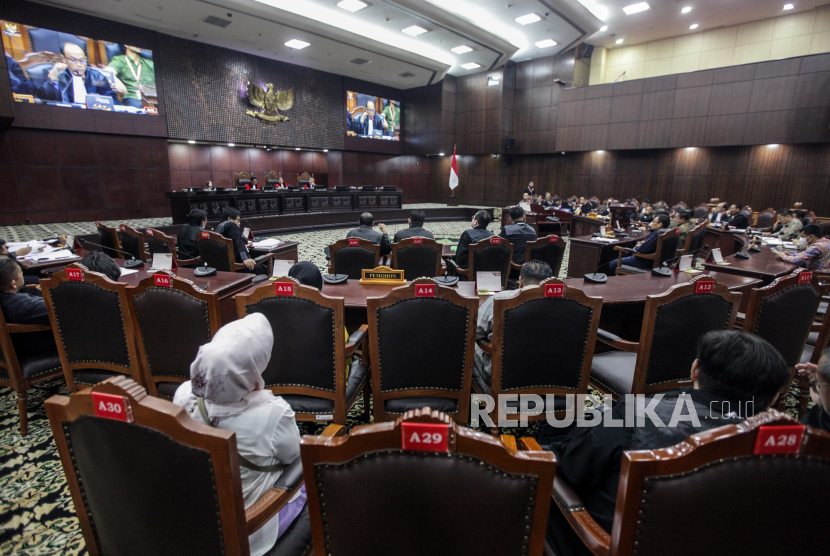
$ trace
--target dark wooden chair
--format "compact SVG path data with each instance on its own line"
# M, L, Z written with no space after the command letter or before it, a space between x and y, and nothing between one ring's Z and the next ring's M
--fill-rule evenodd
M172 273L160 271L154 276L150 276L142 280L134 287L127 289L127 298L136 338L143 376L150 395L172 399L179 385L190 379L190 365L195 359L200 346L209 342L221 326L218 294L199 289L190 281L181 278Z
M198 257L194 258L181 258L177 250L177 246L176 239L156 229L147 228L145 231L146 240L151 259L153 254L160 253L171 253L175 262L175 266L182 267L196 266L202 262Z
M643 254L617 246L613 247L618 253L618 260L616 270L617 275L649 273L651 269L658 268L664 262L675 257L679 241L679 234L677 229L668 230L658 236L655 252L650 254ZM633 255L639 259L646 260L651 262L651 268L644 268L628 265L624 265L622 262L623 255L628 256L629 254Z
M709 223L709 220L704 220L688 231L684 244L680 246L676 249L675 256L684 255L700 249L702 249L706 231Z
M363 269L374 269L379 265L380 255L380 246L375 244L370 241L358 238L345 238L335 242L329 246L330 263L328 269L329 274L346 274L351 279L361 279Z
M566 286L559 278L552 278L542 282L539 286L521 290L511 297L494 299L492 344L478 340L478 346L492 357L492 375L490 381L475 368L473 372L473 387L476 392L491 395L495 400L502 394L532 394L541 396L554 395L554 407L537 407L538 413L527 415L530 420L545 419L547 414L566 410L564 394L587 394L590 374L602 306L602 298L586 296L582 290ZM507 403L508 407L520 407L517 401ZM498 421L494 410L490 415L494 423ZM528 338L533 338L533 347L528 346Z
M234 174L234 187L241 189L246 189L246 186L250 186L253 176L250 172L242 171Z
M455 424L447 415L426 408L408 412L393 423L382 423L357 427L351 435L337 438L303 437L301 449L315 554L334 554L346 556L485 554L489 556L521 555L541 556L545 547L545 534L556 462L552 452L520 452L497 439ZM405 447L401 437L412 426L428 427L449 437L448 447L416 452ZM484 492L488 500L471 506Z
M762 231L769 229L773 226L775 220L776 214L775 210L772 208L768 208L759 214L757 222L755 227Z
M711 330L733 330L742 294L731 292L708 275L700 275L694 282L672 286L664 293L647 297L639 343L627 341L602 329L598 329L598 340L618 350L594 355L590 383L597 389L616 398L625 394L649 394L692 386L690 374L692 364L696 358L698 339Z
M125 374L140 384L144 384L135 341L135 333L127 299L127 284L112 281L103 274L90 271L76 262L40 281L49 314L67 386L72 393L78 389L78 384L93 385L112 377ZM69 274L74 274L81 271L81 280L70 279Z
M124 255L118 251L122 251L122 250L116 228L112 228L101 222L95 222L98 238L98 242L96 242L102 246L104 252L112 258L119 258L124 259Z
M356 356L351 364L347 378L346 361L360 346L365 357L368 352L365 345L366 325L354 332L346 343L344 322L345 308L343 297L327 297L315 288L303 285L289 277L281 277L272 283L264 284L252 291L236 295L238 318L254 313L261 313L267 318L273 330L274 342L271 358L262 376L266 386L290 404L299 421L331 421L345 425L347 413L363 392L365 413L368 418L370 384L367 367Z
M20 422L21 436L25 437L28 433L27 391L35 384L63 374L60 358L57 353L36 353L28 348L21 350L19 355L15 345L15 339L22 339L27 336L31 338L39 336L46 342L53 337L52 329L49 325L31 324L7 324L3 314L0 310L0 349L2 349L2 359L0 363L0 386L12 388L16 393Z
M706 218L709 213L709 207L705 204L700 205L694 209L693 216L696 219Z
M285 468L271 489L246 510L244 506L235 432L207 426L192 419L183 408L168 401L149 396L142 387L125 377L118 377L69 396L53 396L44 403L83 534L90 555L116 554L245 556L250 554L248 536L261 528L293 497L302 484L302 464L299 458ZM298 556L305 554L310 542L310 526L305 509L282 535L267 555ZM130 415L128 422L95 415L93 395L113 395L113 403ZM333 435L343 433L333 424L324 434Z
M143 234L137 230L125 224L120 224L117 233L118 239L122 250L132 255L137 260L144 262L149 262L151 258L147 253L145 246L145 239Z
M503 290L507 288L510 272L513 267L513 244L506 239L496 236L491 236L469 246L469 264L467 269L460 268L454 260L450 259L450 267L453 271L469 280L475 281L477 272L493 271L501 273Z
M420 237L405 238L399 242L392 244L391 256L393 269L404 270L404 278L409 281L417 278L441 276L446 272L442 259L443 245L433 239Z
M367 303L374 416L376 422L393 419L409 410L427 406L453 415L461 423L468 423L476 323L479 302L477 298L462 297L455 289L439 286L434 280L422 278L414 281L409 285L396 288L384 297L368 297Z
M536 260L547 263L553 271L553 276L558 277L561 267L566 247L564 242L558 235L549 235L527 243L525 249L525 263ZM515 263L511 266L517 270L521 270L522 265L516 265Z
M215 268L219 271L232 272L248 272L247 267L242 263L236 262L234 249L232 240L214 232L202 231L201 238L197 240L197 247L200 254L199 258L209 266ZM272 273L272 263L274 256L271 252L266 254L252 259L258 264L262 264L266 265L270 277Z
M561 511L590 553L599 556L659 555L694 556L705 554L728 554L734 556L776 555L781 553L781 539L786 537L787 550L795 554L822 553L830 541L830 530L825 525L830 513L823 503L825 490L830 487L830 435L820 430L802 426L792 418L772 408L737 425L729 425L696 434L675 446L661 450L624 451L612 533L608 534L593 518L578 495L559 475L555 478L551 511ZM756 445L759 435L774 432L773 438L794 441L803 433L791 453L776 455L759 455ZM541 450L533 439L520 439L521 446L531 454ZM712 507L735 509L711 518ZM774 509L768 504L775 499ZM702 533L690 535L690 530Z

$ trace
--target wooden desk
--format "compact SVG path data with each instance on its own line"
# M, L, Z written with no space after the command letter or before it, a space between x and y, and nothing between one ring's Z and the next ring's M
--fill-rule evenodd
M727 230L710 225L706 227L704 239L704 244L709 246L712 249L720 248L724 258L739 251L749 242L745 234L746 233Z
M265 254L272 253L274 254L276 259L283 260L289 260L294 262L298 262L298 252L297 248L299 244L298 242L288 241L281 245L268 249L262 249L250 248L249 250L252 257L258 257Z
M454 257L456 252L453 249L454 245L443 244L442 251L442 258L446 260Z
M706 269L728 274L750 277L762 280L765 286L777 278L792 273L797 265L778 260L769 246L761 246L761 252L757 253L745 251L750 257L749 259L738 259L733 256L723 258L730 265L718 265L713 262L703 263Z
M618 258L618 252L614 250L615 246L627 247L632 248L648 234L631 230L626 230L630 238L619 239L611 243L594 241L592 236L571 237L569 242L570 248L568 263L568 277L581 277L588 273L592 273L600 266Z
M29 261L17 260L23 267L27 274L34 275L47 273L59 270L72 263L77 262L83 257L80 256L75 256L70 258L52 261L48 261L37 263L33 263Z
M551 208L544 208L538 205L531 205L532 208L540 212L526 212L528 225L536 224L539 236L548 235L552 233L560 234L560 223L547 222L545 217L552 216L559 217L561 224L568 224L570 236L581 236L590 235L599 231L607 222L600 218L592 218L574 215L572 213ZM502 229L506 226L512 224L512 219L509 214L509 207L504 207L502 211L501 225Z

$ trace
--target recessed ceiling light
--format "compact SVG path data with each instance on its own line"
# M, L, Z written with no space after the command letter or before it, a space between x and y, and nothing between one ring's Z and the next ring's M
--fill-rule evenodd
M539 48L546 48L555 46L558 44L555 40L548 39L534 43Z
M777 148L781 145L777 144L769 144L765 147L772 149Z
M402 32L411 36L415 37L427 32L429 32L425 29L416 25L414 25L401 30Z
M188 143L191 144L195 144L195 140L188 140Z
M462 45L451 49L451 51L457 54L462 54L473 51L473 49L465 45Z
M648 10L650 7L647 2L642 2L630 5L623 8L623 10L627 15L631 15L637 13Z
M622 44L624 41L625 40L621 38L616 40L616 44Z
M295 148L296 151L300 151L302 149L300 148Z
M696 24L692 24L690 27L691 30L697 29L699 25L695 23Z
M440 155L438 156L443 156L446 154L442 152L438 154Z
M790 3L784 5L783 10L792 10L794 7L794 5Z
M540 21L541 17L534 13L532 13L516 18L514 20L522 25L526 25Z
M283 44L290 48L299 50L304 48L310 45L310 43L295 39L293 39Z
M607 25L602 27L601 27L599 31L602 32L604 32L608 30L608 26Z
M684 14L689 13L692 9L692 7L688 7L688 6L682 8L681 13Z
M328 152L328 149L324 149L323 152L326 153Z
M236 145L233 143L228 143L229 148L230 147L234 147Z
M337 6L350 12L356 12L368 6L369 5L359 0L343 0L339 2L338 1Z
M470 70L481 67L478 63L471 63L473 62L461 65L462 68Z

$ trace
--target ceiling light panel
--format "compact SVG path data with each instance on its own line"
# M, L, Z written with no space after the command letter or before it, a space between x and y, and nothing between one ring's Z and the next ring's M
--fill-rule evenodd
M413 37L416 37L420 35L428 32L428 30L416 25L411 26L400 30L404 33Z
M692 8L687 6L687 7L682 8L681 13L684 14L689 13L692 9Z
M542 18L538 15L534 13L530 13L516 18L514 20L522 25L526 25L541 21Z
M481 65L476 63L470 63L462 64L461 67L468 70L476 69L481 67Z
M698 29L699 25L695 23L696 24L692 24L689 28L692 30Z
M548 39L534 43L539 48L547 48L555 46L558 44L555 40Z
M623 10L627 15L631 15L637 13L648 10L650 7L647 2L642 2L630 5L623 8Z
M285 46L296 50L300 50L307 47L311 44L297 39L293 39L285 43Z
M464 54L473 51L473 49L468 46L464 45L463 45L450 49L453 52L460 55L460 54Z
M335 5L340 8L353 13L358 11L368 6L369 5L359 0L342 0Z

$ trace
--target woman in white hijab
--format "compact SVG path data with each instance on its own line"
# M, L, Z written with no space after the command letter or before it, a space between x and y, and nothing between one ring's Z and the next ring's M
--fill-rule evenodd
M262 314L256 313L226 325L219 330L210 343L202 345L190 369L191 380L182 384L177 390L173 402L187 410L191 417L200 422L235 432L241 464L241 479L245 508L249 507L273 486L281 474L282 467L294 461L300 455L300 436L292 409L283 399L264 389L262 374L269 360L273 344L273 332L267 320ZM249 537L251 556L260 556L272 548L279 537L302 510L306 497L304 488L273 518Z

